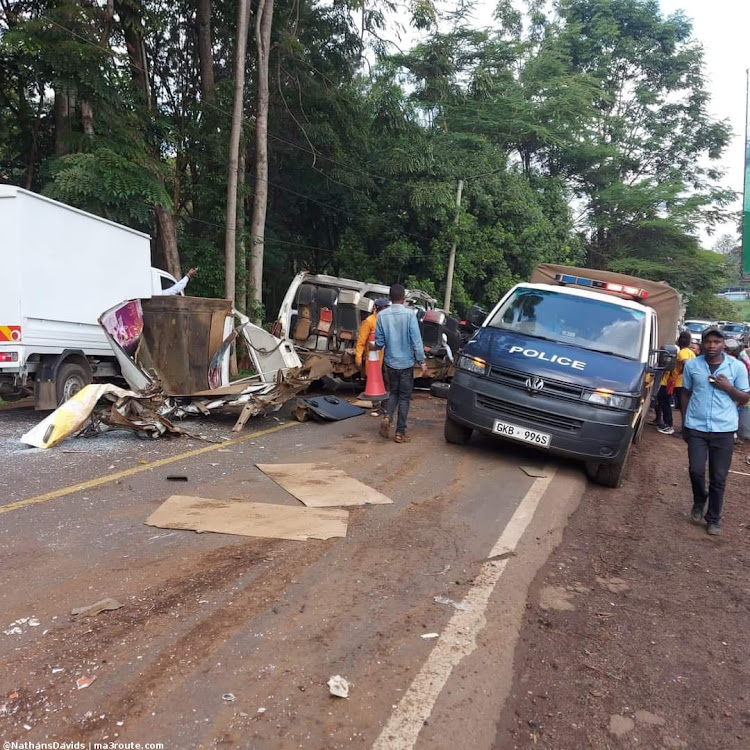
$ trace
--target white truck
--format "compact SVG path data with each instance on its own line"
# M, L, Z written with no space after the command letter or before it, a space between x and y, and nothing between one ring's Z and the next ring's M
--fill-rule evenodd
M150 238L145 234L14 186L0 185L0 264L2 283L0 294L0 398L13 401L34 393L36 409L54 409L88 383L119 376L119 369L112 348L97 319L106 310L123 300L152 297L176 282L170 274L151 267Z

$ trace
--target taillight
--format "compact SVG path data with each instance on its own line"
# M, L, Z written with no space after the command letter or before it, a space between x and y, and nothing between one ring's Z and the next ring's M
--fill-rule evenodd
M0 363L10 363L18 361L18 352L0 352Z

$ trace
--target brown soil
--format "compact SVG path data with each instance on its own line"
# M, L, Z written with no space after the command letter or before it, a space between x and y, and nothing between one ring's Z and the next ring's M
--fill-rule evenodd
M680 439L659 435L651 427L633 456L625 486L615 491L591 486L566 530L563 542L537 577L527 603L527 613L515 659L515 684L499 726L495 747L504 749L538 746L563 750L585 748L749 748L750 744L750 468L745 459L750 452L748 445L737 447L732 469L746 474L729 474L721 537L708 537L704 525L690 523L691 498L685 445Z

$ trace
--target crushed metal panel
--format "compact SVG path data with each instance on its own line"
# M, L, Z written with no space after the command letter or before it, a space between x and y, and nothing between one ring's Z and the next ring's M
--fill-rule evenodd
M313 507L360 506L367 504L392 504L392 500L381 493L329 464L297 463L299 464L256 464L257 468L306 506Z
M228 384L209 382L209 371L215 352L221 347L227 322L232 309L230 300L174 296L156 296L141 302L143 311L143 327L142 342L136 355L136 361L146 369L157 373L163 389L168 396L189 395L197 391Z
M110 384L89 384L82 389L20 438L23 443L38 448L51 448L83 428L102 397L108 394L120 399L137 395Z
M135 363L134 356L140 344L143 325L142 309L140 300L129 300L114 306L102 314L99 320L117 360L122 374L129 386L136 392L153 384L155 378L147 373Z
M304 541L310 539L326 539L346 536L348 516L347 510L325 510L239 501L227 501L197 497L175 495L168 498L146 521L147 525L163 528L208 532L257 537Z
M249 353L259 377L265 382L275 382L279 371L285 372L291 369L301 367L301 361L291 342L280 339L251 322L244 316L238 313L238 317L244 325L242 332Z

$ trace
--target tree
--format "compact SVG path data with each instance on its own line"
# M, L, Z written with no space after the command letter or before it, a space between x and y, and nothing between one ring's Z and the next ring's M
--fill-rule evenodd
M704 164L719 159L731 136L728 124L710 118L705 80L702 49L692 36L691 22L680 13L663 18L657 0L561 0L559 7L560 41L566 45L573 70L598 82L601 92L596 104L597 116L591 120L587 137L576 144L569 143L555 155L560 169L585 205L591 233L588 245L589 263L600 266L634 252L633 242L641 243L635 228L667 217L690 235L700 222L710 226L726 217L724 210L734 194L718 186L720 174L715 167ZM631 244L625 244L624 234L628 235Z
M236 282L236 235L238 170L240 143L243 127L245 63L249 17L249 0L238 0L237 41L235 51L235 71L234 104L230 137L227 188L225 244L225 296L234 303Z
M256 12L255 35L257 58L257 88L255 134L255 184L250 231L250 254L249 283L257 310L262 304L264 244L268 198L268 123L269 101L269 62L274 0L259 0Z

